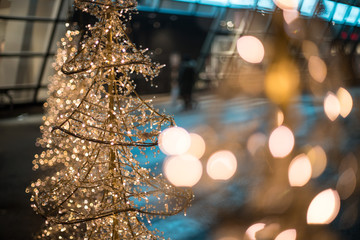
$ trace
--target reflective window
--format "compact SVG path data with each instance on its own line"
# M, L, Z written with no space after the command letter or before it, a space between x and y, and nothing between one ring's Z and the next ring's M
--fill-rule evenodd
M328 21L330 21L332 18L333 10L335 6L335 3L333 1L325 0L323 2L324 8L318 15L319 17L324 19Z
M274 10L275 6L274 2L272 1L274 0L258 0L257 4L257 8L262 10L266 10L270 11Z
M347 18L346 19L346 23L352 25L356 25L356 22L359 16L360 10L360 8L353 6L352 6L350 10L350 12Z
M318 4L318 0L303 0L300 10L300 11L302 15L310 17L313 16L314 12L315 9L317 4Z
M345 15L347 12L349 6L345 4L339 3L336 6L336 7L333 17L333 21L334 21L339 24L344 22L345 20Z

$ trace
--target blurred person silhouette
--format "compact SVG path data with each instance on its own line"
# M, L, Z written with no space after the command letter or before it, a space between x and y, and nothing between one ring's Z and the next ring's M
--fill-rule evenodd
M196 79L195 69L196 65L196 61L192 60L189 55L184 55L179 69L178 84L179 82L179 90L180 96L183 102L184 106L183 110L191 110L193 107L193 102L192 95L193 89Z

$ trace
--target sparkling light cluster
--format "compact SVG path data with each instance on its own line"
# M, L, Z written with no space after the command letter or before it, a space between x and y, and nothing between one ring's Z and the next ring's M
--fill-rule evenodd
M145 165L152 163L158 152L156 147L159 133L165 128L174 125L173 119L160 113L152 107L150 102L144 100L136 93L133 78L134 74L142 75L148 81L157 76L162 66L152 63L145 50L138 50L125 33L124 14L137 5L135 0L102 0L94 1L78 0L74 2L77 7L98 17L98 23L89 29L88 36L84 36L84 41L77 45L78 32L68 31L59 48L54 68L59 71L53 77L49 88L50 96L45 106L47 111L42 128L43 137L37 142L47 150L35 156L34 169L50 167L52 175L36 181L26 190L32 194L31 199L34 210L46 219L46 225L43 231L38 235L38 239L162 239L161 234L148 228L152 218L177 214L188 207L193 196L191 190L178 188L166 182L161 175L156 175Z

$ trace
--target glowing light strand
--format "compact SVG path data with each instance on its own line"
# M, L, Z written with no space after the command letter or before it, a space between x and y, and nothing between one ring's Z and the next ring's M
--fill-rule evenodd
M150 223L152 218L169 216L185 211L194 196L189 188L177 188L166 182L161 175L156 175L145 167L147 160L140 160L135 152L139 151L147 159L148 149L156 156L157 137L164 128L175 125L172 118L160 113L136 93L132 77L133 73L141 75L150 81L158 75L161 65L152 63L144 51L136 49L125 33L124 14L137 3L132 0L101 0L95 1L75 0L77 7L98 17L99 21L95 26L88 29L90 33L78 46L75 39L79 39L78 33L68 31L58 51L55 67L56 72L49 87L50 96L45 104L47 111L41 130L43 135L38 144L47 149L35 156L34 169L51 168L53 174L33 183L26 191L32 194L31 199L33 209L46 219L46 225L37 239L163 239L157 230L150 231L144 222Z

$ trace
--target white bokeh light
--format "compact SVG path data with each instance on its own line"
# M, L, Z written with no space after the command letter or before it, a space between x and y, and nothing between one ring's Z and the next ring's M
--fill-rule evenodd
M194 156L187 154L182 155L171 156L165 159L163 166L163 170L166 177L173 185L183 187L191 187L195 185L200 179L203 171L201 162Z
M332 189L328 189L319 193L312 201L309 206L307 213L307 223L310 224L328 224L332 222L336 217L340 209L340 199L339 195L337 191Z
M311 163L307 155L305 154L300 154L291 161L288 171L288 176L290 185L293 187L301 187L305 185L311 178L312 174L312 168Z
M327 117L332 121L334 121L339 115L341 110L340 103L337 97L334 93L330 92L328 92L324 100L324 110Z
M284 231L283 231L277 235L278 236L274 239L277 240L296 240L297 233L295 229L289 229Z
M213 153L210 157L207 164L207 172L209 176L215 180L227 180L233 176L237 169L237 162L236 158L233 153L229 151L223 150L224 151L220 151Z
M287 24L290 24L299 17L299 12L297 10L291 9L289 10L285 10L283 11L283 15L284 19Z
M206 148L206 145L204 139L199 135L195 133L190 133L191 142L190 147L187 152L187 154L193 155L199 159L202 157L205 152Z
M274 3L280 8L284 10L292 10L297 9L297 8L299 4L299 0L274 0Z
M344 118L346 118L350 113L353 107L353 100L351 94L344 88L339 88L337 92L337 96L340 104L340 115Z
M245 240L256 240L256 236L255 236L257 232L263 229L264 229L265 225L264 223L257 223L252 225L246 230L245 235Z
M246 61L250 63L259 63L263 60L265 52L264 46L263 45L261 41L257 38L253 36L243 36L237 40L237 49L240 56Z
M172 128L168 128L161 132L159 136L159 146L162 152L168 155L178 155L186 153L189 150L191 142L191 138L188 132L184 129L180 127L170 127Z
M269 147L270 151L273 156L278 158L282 158L286 156L291 152L293 148L295 143L295 139L293 134L291 130L287 127L282 125L275 129L271 134L269 140Z

